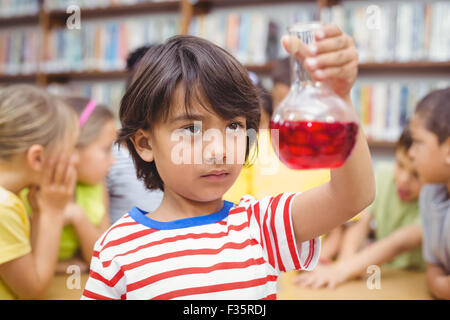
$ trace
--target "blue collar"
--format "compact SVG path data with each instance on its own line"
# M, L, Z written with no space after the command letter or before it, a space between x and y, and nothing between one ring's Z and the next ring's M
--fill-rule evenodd
M221 210L217 212L203 216L188 218L181 219L167 222L162 222L154 220L146 216L147 212L144 211L134 206L128 214L137 222L141 224L154 229L163 230L179 229L184 228L203 225L210 224L220 221L227 217L230 209L234 204L231 202L224 200L224 204Z

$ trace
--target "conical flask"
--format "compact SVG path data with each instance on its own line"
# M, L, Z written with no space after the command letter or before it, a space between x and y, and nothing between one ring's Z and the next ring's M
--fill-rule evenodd
M336 168L342 166L351 153L356 142L359 125L355 113L347 103L341 98L324 82L314 81L303 65L303 63L293 56L300 39L306 46L315 41L314 34L322 25L318 22L293 24L289 29L291 52L291 70L292 80L289 93L275 110L270 123L272 143L275 151L282 162L292 169L313 169Z

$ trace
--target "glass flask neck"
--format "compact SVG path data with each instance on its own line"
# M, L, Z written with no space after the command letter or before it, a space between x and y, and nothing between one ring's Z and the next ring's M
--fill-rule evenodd
M307 23L299 23L292 25L289 29L291 52L290 60L292 75L291 82L294 89L309 86L320 87L323 85L318 81L314 81L309 73L304 66L302 62L297 59L294 55L298 46L295 42L299 40L304 44L301 45L309 45L315 42L315 32L322 26L320 22L309 22Z
M309 86L318 87L322 87L322 82L313 80L309 72L307 71L302 62L291 56L290 58L291 62L292 77L291 82L292 83L291 87L294 89L298 89Z

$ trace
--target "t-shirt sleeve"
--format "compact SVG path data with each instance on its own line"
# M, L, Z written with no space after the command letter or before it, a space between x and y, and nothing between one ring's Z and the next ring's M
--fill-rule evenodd
M426 185L424 185L421 190L419 198L419 211L422 223L423 236L422 247L422 251L423 259L428 263L437 265L441 265L439 260L433 252L432 245L432 232L433 227L432 223L435 223L427 210L430 200L429 199L429 187Z
M113 261L103 264L101 257L101 247L98 241L95 245L90 267L89 277L82 295L81 300L122 300L126 299L126 287L124 273L122 269Z
M0 205L0 264L16 259L31 252L31 247L29 237L22 220L21 215L16 212L9 206Z
M258 239L266 259L269 263L278 273L293 270L312 270L317 263L320 253L320 237L315 238L301 243L296 242L292 221L292 215L291 210L293 199L301 193L283 193L274 197L270 196L257 200L250 196L243 196L240 203L247 203L249 215L249 225L254 237Z

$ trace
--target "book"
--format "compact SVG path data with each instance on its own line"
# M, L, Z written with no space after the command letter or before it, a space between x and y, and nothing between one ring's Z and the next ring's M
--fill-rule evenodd
M354 39L359 55L360 62L403 62L428 60L429 61L450 61L450 34L445 30L450 30L450 1L435 1L431 2L419 1L378 2L371 4L361 1L343 1L341 4L321 9L321 16L327 23L332 22L337 24Z
M39 10L39 0L0 0L0 18L7 18L19 16L29 16L38 14Z
M103 71L124 70L128 53L143 45L159 43L178 33L179 21L177 14L166 14L164 15L154 15L112 20L91 20L83 22L83 27L79 29L55 28L50 31L48 49L43 68L45 72L51 73L58 72Z
M399 137L402 131L403 126L409 121L414 113L417 104L425 95L434 90L450 87L450 80L443 79L439 81L377 81L373 82L357 80L351 92L352 101L359 116L361 126L365 133L370 139L378 141L388 141L395 142Z

